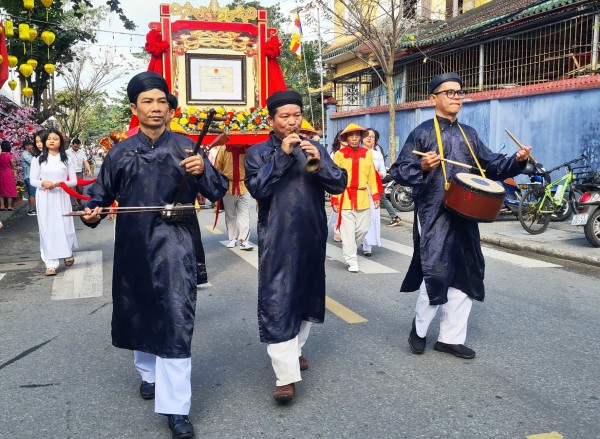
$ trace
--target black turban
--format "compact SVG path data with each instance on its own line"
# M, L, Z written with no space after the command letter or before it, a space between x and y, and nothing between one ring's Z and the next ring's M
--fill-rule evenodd
M431 94L444 82L456 82L463 86L462 78L457 73L451 72L435 76L431 81L428 88L428 93Z
M169 104L170 109L172 110L176 110L178 106L178 100L176 96L170 93L168 94L167 95L167 100Z
M164 91L165 95L169 94L168 86L164 78L159 74L155 72L143 72L134 76L129 82L127 88L127 94L130 102L135 104L140 93L154 89Z
M291 90L282 91L276 92L270 96L267 100L267 106L269 113L273 112L277 108L288 104L292 104L297 105L302 109L302 96L297 91Z

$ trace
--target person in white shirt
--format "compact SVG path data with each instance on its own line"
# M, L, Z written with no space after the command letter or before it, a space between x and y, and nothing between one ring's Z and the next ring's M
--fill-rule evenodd
M66 152L68 157L70 157L75 167L76 175L78 179L83 179L85 175L92 176L90 166L85 151L81 147L81 141L75 137L72 142L71 148ZM71 202L74 208L77 208L82 205L82 201L74 197L71 197ZM76 192L83 195L83 186L77 185L75 188Z
M370 207L371 221L369 229L363 240L362 245L364 256L370 257L372 254L372 246L374 245L381 246L380 229L380 208L375 208L372 197L370 197ZM378 183L381 192L383 192L381 185L381 179L385 177L387 173L385 168L384 157L375 147L376 143L376 131L371 128L367 128L367 134L363 139L362 146L372 151L374 167L379 176ZM381 194L381 200L385 198L385 194Z

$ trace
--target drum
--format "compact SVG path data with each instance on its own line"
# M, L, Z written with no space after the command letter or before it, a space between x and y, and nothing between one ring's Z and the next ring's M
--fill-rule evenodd
M443 202L448 209L470 220L481 222L493 222L497 217L504 202L505 192L503 187L499 183L478 175L466 173L459 173L454 176L449 188L446 192Z

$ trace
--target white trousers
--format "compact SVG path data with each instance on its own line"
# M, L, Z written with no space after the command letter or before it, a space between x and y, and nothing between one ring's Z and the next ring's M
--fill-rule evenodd
M155 413L167 414L188 415L190 410L191 402L191 358L183 358L171 359L163 358L147 353L139 351L134 351L134 364L143 381L151 383L155 383Z
M349 266L358 265L357 252L358 245L363 242L363 240L369 229L371 220L370 209L365 209L363 210L342 210L342 221L340 227L341 238L343 246L343 255L346 262Z
M473 300L460 290L450 287L447 294L448 302L442 305L429 305L429 299L424 280L420 286L420 290L415 309L416 316L415 321L417 335L420 337L425 337L429 326L441 306L440 327L438 341L449 344L464 344L466 339L468 318L472 307Z
M243 196L226 194L223 198L223 203L225 214L225 219L229 240L238 239L236 240L245 241L249 239L249 231L250 221L249 214L252 197L248 191Z
M47 258L42 247L40 246L41 259L45 264L46 268L52 268L57 269L59 266L59 259L53 259Z
M299 363L299 359L303 347L308 337L312 323L307 321L302 321L298 335L289 341L267 345L267 351L271 359L272 364L276 377L276 386L281 386L301 381L301 376Z
M448 288L447 296L448 302L442 305L431 305L429 300L424 279L420 286L420 290L415 309L415 326L418 337L425 337L427 333L428 329L440 306L442 309L442 315L440 319L440 328L438 337L438 341L448 344L464 344L467 334L467 329L468 319L472 306L473 300L460 290L452 287ZM421 224L417 218L417 223L419 234L421 234Z

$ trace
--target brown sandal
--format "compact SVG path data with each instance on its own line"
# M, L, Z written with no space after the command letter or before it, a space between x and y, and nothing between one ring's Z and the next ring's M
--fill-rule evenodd
M64 261L66 266L72 266L74 263L74 257L70 256L72 257L65 258Z
M55 276L57 273L55 268L47 268L45 274L45 276Z

